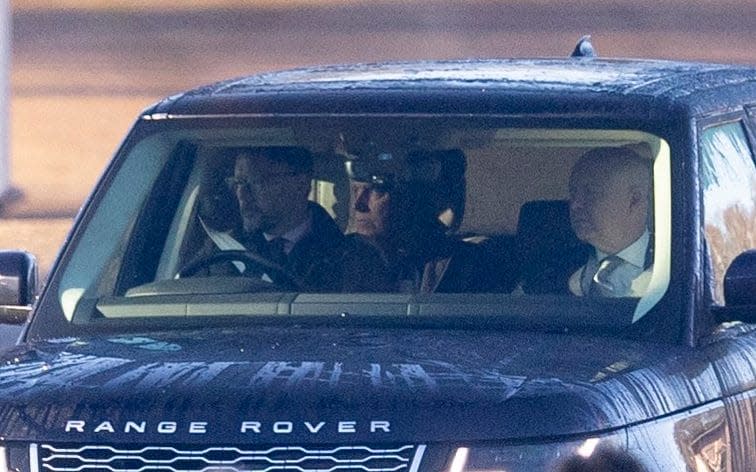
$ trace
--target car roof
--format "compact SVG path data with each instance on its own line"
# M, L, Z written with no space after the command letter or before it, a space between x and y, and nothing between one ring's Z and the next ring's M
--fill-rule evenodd
M518 97L529 101L541 99L562 102L577 98L584 104L603 100L640 101L667 109L672 105L686 107L693 113L703 113L725 107L733 103L756 103L756 66L632 59L604 59L584 57L556 59L510 59L403 62L322 66L259 74L220 82L191 90L164 100L149 112L198 115L222 113L256 113L384 111L391 112L432 111L411 106L413 99L424 100L440 95L472 98ZM406 106L402 108L392 101L398 95ZM346 105L346 99L361 104L353 108ZM383 104L375 103L377 99L383 99ZM451 107L466 112L470 110Z

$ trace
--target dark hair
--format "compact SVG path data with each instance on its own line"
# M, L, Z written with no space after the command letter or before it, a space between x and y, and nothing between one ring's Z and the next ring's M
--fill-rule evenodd
M264 147L246 147L236 148L232 151L237 157L240 156L262 157L276 163L282 163L286 165L294 172L301 174L310 174L313 170L313 157L311 152L305 148L296 146L268 146Z
M413 210L422 215L426 215L430 220L435 222L441 213L449 209L453 210L457 224L461 221L464 211L466 191L465 173L466 169L466 157L460 149L446 149L442 150L413 151L408 154L407 162L411 178L406 189L415 203L420 207Z

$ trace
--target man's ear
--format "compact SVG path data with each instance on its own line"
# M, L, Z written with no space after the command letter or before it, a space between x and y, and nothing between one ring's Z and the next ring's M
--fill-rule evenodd
M639 186L630 186L628 208L633 212L643 211L643 212L647 211L648 203L649 205L647 193L642 190Z

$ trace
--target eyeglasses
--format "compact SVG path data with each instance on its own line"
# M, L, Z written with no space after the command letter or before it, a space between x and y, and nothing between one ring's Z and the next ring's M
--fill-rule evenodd
M239 178L232 176L225 178L225 182L227 186L231 191L236 192L240 190L249 191L254 189L269 188L279 184L282 179L286 177L291 177L297 175L297 172L290 171L288 172L280 172L257 176L253 179L247 178Z

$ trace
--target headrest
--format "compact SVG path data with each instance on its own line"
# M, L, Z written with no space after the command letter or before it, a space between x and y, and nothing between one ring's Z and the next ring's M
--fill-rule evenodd
M520 209L517 233L522 236L541 237L549 239L556 237L573 236L569 218L569 209L567 200L538 200L525 202Z

